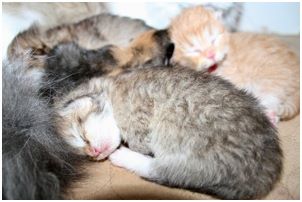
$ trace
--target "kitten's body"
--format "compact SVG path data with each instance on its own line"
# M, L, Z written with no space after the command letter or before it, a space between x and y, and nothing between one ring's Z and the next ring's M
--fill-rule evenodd
M299 112L300 98L299 88L300 75L299 60L293 51L292 51L278 39L274 37L265 35L248 33L234 33L230 35L230 47L228 55L226 59L220 66L214 74L221 76L233 83L241 89L245 89L257 96L262 104L268 109L276 113L280 118L285 119L291 118ZM248 50L243 51L248 48Z
M148 68L161 65L168 65L174 49L174 45L170 43L167 31L163 30L151 30L141 34L141 35L130 42L129 46L125 47L121 47L110 45L94 50L87 50L80 47L74 43L67 43L59 44L48 53L44 58L47 62L37 65L45 71L44 81L53 83L50 85L46 85L40 90L43 95L51 99L51 103L55 99L60 99L60 97L71 91L76 87L82 83L88 82L89 79L103 75L107 75L114 76L126 70L141 68Z
M27 29L33 24L37 24L40 28L44 30L49 28L67 23L75 23L86 18L108 11L104 3L96 2L85 3L81 2L41 2L4 2L2 5L2 14L2 26L6 28L2 36L2 57L6 59L7 48L9 44L18 33Z
M240 88L252 93L260 100L262 105L266 107L270 113L274 113L282 119L287 119L292 117L299 112L299 59L290 49L277 39L271 36L247 33L228 33L212 13L201 7L194 7L186 10L173 20L170 27L171 40L175 43L175 54L172 59L177 62L187 65L199 71L206 70L215 64L219 66L213 74L218 75L228 80Z
M116 62L118 72L102 78L94 78L87 83L79 84L66 95L55 96L54 106L61 117L57 123L66 141L78 150L80 154L88 155L98 160L106 158L109 154L112 162L117 165L127 168L148 179L167 185L185 188L200 192L208 192L216 194L223 198L254 198L263 196L272 189L274 183L278 180L282 167L282 154L275 130L262 112L262 109L254 98L235 88L229 83L207 73L202 73L183 68L168 68L163 66L165 55L164 51L153 50L154 46L165 49L167 42L163 41L156 45L151 45L157 32L152 31L144 34L133 42L130 49L113 49L112 55ZM78 57L65 57L63 53L56 56L59 62L61 57L67 58L64 63L52 64L55 68L53 74L58 70L60 76L64 71L71 72L68 65L78 61ZM115 151L121 140L127 143L132 151L123 148ZM139 55L127 51L141 46ZM75 82L67 76L65 87L70 82ZM61 49L65 53L76 51L72 49ZM143 48L147 40L150 48ZM142 154L153 154L153 158ZM126 57L119 57L125 53Z
M223 198L255 198L260 197L268 193L279 178L282 166L282 153L279 145L276 131L263 113L261 108L253 97L235 88L229 83L217 77L182 68L159 68L130 70L115 77L94 78L87 84L83 84L56 103L56 108L63 118L60 123L64 136L69 143L83 152L89 147L85 141L91 144L101 144L99 150L106 150L105 154L95 158L100 159L104 158L114 151L118 144L120 135L133 151L123 148L113 153L110 157L113 163L131 170L143 177L166 185L179 187L201 192L209 192ZM111 125L107 127L112 132L116 126L121 130L110 135L106 133L107 128L103 127L98 130L87 132L91 125L90 113L96 118L95 128L108 116L113 117L116 122L111 121ZM113 142L110 148L103 146L103 142ZM106 109L104 115L101 110L95 110L91 113L90 108ZM79 138L80 131L86 131L85 135ZM155 157L145 156L141 154L151 154ZM71 124L74 131L79 131L75 133L70 130Z
M2 102L2 183L2 199L62 199L67 187L73 182L82 178L80 165L85 161L83 157L76 154L75 150L64 141L55 127L55 120L58 116L54 110L48 107L47 102L40 97L38 92L43 84L42 79L42 73L37 70L29 70L27 62L29 57L25 56L24 58L17 58L11 63L3 62L2 73L2 93L3 97Z
M34 26L27 30L17 35L9 46L8 49L8 58L15 56L21 55L26 51L30 50L35 55L41 55L46 54L53 48L60 43L74 42L86 49L97 49L110 44L121 46L128 45L129 42L143 32L150 30L150 27L146 26L143 21L132 19L125 17L120 17L108 14L101 14L81 21L77 23L58 26L45 31L36 26Z

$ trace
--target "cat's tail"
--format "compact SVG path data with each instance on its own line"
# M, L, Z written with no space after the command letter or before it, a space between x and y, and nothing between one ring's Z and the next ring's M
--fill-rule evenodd
M27 59L18 59L11 63L4 62L2 70L2 93L3 97L2 104L3 113L2 118L2 195L3 199L59 199L63 196L65 188L73 181L81 177L81 166L84 160L75 153L62 139L54 127L54 122L55 112L50 108L46 102L39 97L38 92L41 85L41 78L43 74L36 69L26 69Z

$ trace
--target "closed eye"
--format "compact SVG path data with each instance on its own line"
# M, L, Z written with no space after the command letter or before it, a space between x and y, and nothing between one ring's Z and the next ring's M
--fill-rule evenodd
M80 130L81 128L79 135L82 140L87 144L90 144L89 140L87 139L85 133L86 135L86 131L80 126ZM79 125L83 125L81 123L84 121L82 119L78 117Z
M193 48L194 49L189 49L187 52L188 55L192 56L196 56L201 55L199 54L203 51L201 49Z
M147 65L148 65L152 64L153 60L151 59L148 60L144 63Z

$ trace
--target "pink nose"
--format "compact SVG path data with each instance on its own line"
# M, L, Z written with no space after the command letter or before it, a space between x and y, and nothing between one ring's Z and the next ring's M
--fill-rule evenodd
M206 57L210 59L214 60L215 56L215 52L213 51L209 51L206 53Z
M106 151L109 147L109 145L105 145L102 147L91 147L90 150L91 155L95 157L99 156L100 154Z
M91 151L92 156L97 156L101 153L101 149L99 148L90 148L90 153Z

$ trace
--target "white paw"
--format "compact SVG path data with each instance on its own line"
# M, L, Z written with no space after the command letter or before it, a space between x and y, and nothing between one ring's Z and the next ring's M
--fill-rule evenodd
M127 163L129 156L129 151L130 153L133 152L125 147L120 147L122 148L118 149L112 153L109 157L109 160L115 165L119 167L127 168L125 167L127 167Z
M109 157L109 159L114 165L125 168L141 176L145 177L149 177L151 166L150 166L153 159L149 156L144 155L133 151L125 147L121 147L121 148L112 153Z

